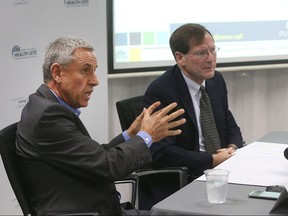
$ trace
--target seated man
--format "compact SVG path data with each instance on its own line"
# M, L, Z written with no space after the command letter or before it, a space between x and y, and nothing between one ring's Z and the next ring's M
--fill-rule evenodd
M79 117L79 107L86 107L95 87L99 83L95 72L98 65L93 46L81 38L63 37L54 41L47 47L43 67L44 84L40 86L34 94L30 95L29 100L22 112L21 119L18 124L16 144L17 152L22 161L23 180L33 215L61 215L67 213L98 213L102 215L122 215L119 198L113 182L152 162L149 146L167 136L175 136L182 132L178 129L172 129L184 123L186 119L172 121L184 112L183 108L168 115L166 114L176 107L176 103L173 103L153 114L151 113L160 105L158 101L142 112L132 124L130 128L115 138L108 144L101 145L90 137ZM135 211L136 215L142 213Z
M163 107L173 102L177 102L177 108L183 108L186 112L181 116L186 119L186 123L178 127L183 132L178 136L167 137L154 144L150 149L155 167L182 166L188 167L191 181L195 178L203 174L203 170L215 167L232 156L236 149L243 146L243 141L240 129L228 107L227 91L225 82L221 74L215 70L216 66L216 57L217 47L215 46L212 34L204 27L198 24L185 24L174 31L170 38L170 47L173 55L177 63L149 85L145 94L145 105L146 107L152 104L156 101L160 101ZM216 127L215 131L219 141L215 151L207 151L209 144L217 144L209 141L208 137L204 139L204 133L206 133L202 127L200 116L200 110L201 86L205 87L211 102L212 110L215 119ZM159 201L168 195L167 190L170 193L178 189L172 187L173 183L169 184L167 179L156 178L158 179L149 180L150 191L146 189L145 196L153 197L154 188L157 188L158 194L154 194L155 202Z

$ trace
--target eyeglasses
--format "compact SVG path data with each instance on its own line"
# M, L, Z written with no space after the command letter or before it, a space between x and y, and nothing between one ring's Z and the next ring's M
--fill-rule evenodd
M200 58L207 58L209 55L210 54L214 56L215 56L217 52L218 52L220 48L218 47L214 47L214 48L207 50L202 50L191 53L187 53L188 55L192 55Z

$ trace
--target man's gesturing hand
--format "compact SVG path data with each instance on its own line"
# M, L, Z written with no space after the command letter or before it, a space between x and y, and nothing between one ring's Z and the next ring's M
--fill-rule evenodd
M174 109L177 105L176 103L172 103L169 105L161 109L154 113L152 112L161 104L158 102L156 102L142 112L144 112L142 122L140 129L148 133L152 138L153 142L156 142L168 136L172 136L181 134L181 129L172 129L174 128L185 123L187 119L181 118L183 119L172 121L179 116L184 113L184 109L180 109L171 113L168 115L169 112Z

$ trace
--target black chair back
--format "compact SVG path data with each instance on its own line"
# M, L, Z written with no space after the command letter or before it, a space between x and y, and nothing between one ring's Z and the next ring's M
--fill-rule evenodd
M187 184L188 178L188 167L164 167L155 169L154 167L147 167L147 169L138 170L132 175L135 176L136 194L136 198L132 196L132 200L136 200L135 207L142 210L150 210L153 205L170 195ZM144 107L144 95L133 97L116 102L116 106L121 127L123 131L129 128L135 119L142 111Z
M15 141L16 137L17 123L12 124L6 127L0 131L0 151L2 160L10 183L17 199L22 211L24 216L28 216L31 215L31 211L25 197L23 186L21 184L20 176L19 159L17 155L16 154L16 148Z
M120 121L121 127L123 131L127 129L128 129L135 119L142 111L144 107L143 103L144 97L143 95L139 96L138 96L126 99L116 102L116 106L118 115Z

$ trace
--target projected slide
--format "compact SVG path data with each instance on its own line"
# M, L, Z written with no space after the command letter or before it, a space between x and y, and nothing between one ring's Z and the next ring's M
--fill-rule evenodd
M214 37L216 45L221 49L217 55L218 63L233 63L244 64L248 62L256 62L284 60L288 60L288 15L287 11L288 5L288 0L275 0L271 1L251 0L232 1L228 0L208 0L204 1L186 0L118 0L113 0L112 20L112 41L108 41L112 44L109 51L113 53L113 70L161 67L175 64L169 45L169 37L174 30L181 25L189 22L200 23L210 30Z

